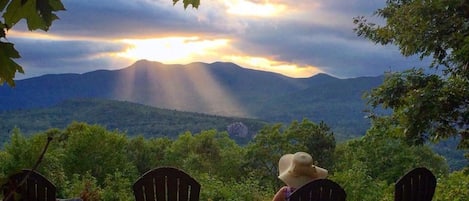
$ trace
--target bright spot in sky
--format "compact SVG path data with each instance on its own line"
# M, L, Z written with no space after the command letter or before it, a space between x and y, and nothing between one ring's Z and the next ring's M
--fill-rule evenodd
M167 37L165 38L143 39L125 39L120 41L129 45L127 50L117 54L117 56L129 59L134 61L144 59L152 61L156 61L168 64L181 64L195 62L209 62L221 61L232 62L242 67L251 69L279 73L291 77L299 78L310 77L322 71L313 66L300 66L296 64L282 61L276 61L260 56L255 57L245 55L240 51L233 50L228 39L220 39L202 40L198 37Z
M264 17L275 16L279 15L282 11L286 10L286 6L284 5L278 4L274 4L270 3L267 1L264 3L257 3L249 1L243 0L226 0L224 1L228 8L227 11L228 13L233 14L245 16L251 16Z
M216 50L227 45L230 41L226 39L201 40L197 37L165 37L167 38L145 39L125 39L121 41L131 46L124 52L117 55L119 56L135 60L145 59L167 63L178 63L191 62L195 59L216 53Z

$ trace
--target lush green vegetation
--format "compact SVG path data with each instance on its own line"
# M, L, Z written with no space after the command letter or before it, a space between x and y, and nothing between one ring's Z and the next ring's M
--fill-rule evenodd
M344 187L350 200L388 200L392 198L393 182L413 167L424 166L432 170L438 176L438 187L435 200L467 200L469 193L460 188L468 185L469 175L461 171L448 173L448 167L444 159L434 153L426 146L413 147L395 139L391 139L371 131L363 138L336 144L333 132L323 123L316 124L306 119L300 122L294 121L288 126L277 124L267 125L260 130L254 139L245 146L241 146L229 137L227 133L214 130L204 130L198 133L184 132L174 139L165 137L147 138L140 136L131 137L122 132L108 130L102 126L74 122L64 129L52 129L29 136L24 136L18 128L13 131L9 141L0 153L0 177L4 179L10 174L21 169L32 167L49 137L53 139L38 169L44 175L52 181L59 189L59 197L81 197L87 200L132 200L131 184L143 173L157 166L175 166L184 170L195 177L202 185L202 200L270 200L274 193L282 184L277 178L277 163L281 155L298 151L310 152L319 165L330 170L330 178L336 181Z
M469 0L435 0L431 1L413 0L388 0L383 8L376 10L375 14L386 22L384 25L370 22L364 17L357 17L355 21L357 34L377 43L385 45L390 44L398 46L403 56L419 55L421 59L429 57L433 62L426 68L411 69L403 72L390 72L386 77L383 84L370 92L367 97L370 105L375 108L382 107L393 110L392 115L371 115L381 128L386 126L386 130L396 130L392 133L395 137L404 138L408 144L422 144L428 141L437 142L444 139L453 138L459 140L458 148L469 150L469 27ZM435 68L430 72L426 69Z
M110 130L117 130L125 132L130 136L142 135L147 138L164 137L175 138L181 133L188 131L195 133L201 132L203 130L216 129L220 131L225 131L230 124L240 122L246 126L248 132L243 135L231 132L230 137L236 140L239 144L244 144L251 140L253 135L267 123L259 120L246 118L226 117L196 113L185 112L156 108L129 102L92 99L75 99L62 102L57 106L45 108L37 109L10 111L0 112L0 131L8 133L15 128L20 128L24 135L29 135L46 130L49 128L57 128L62 129L67 127L71 123L75 121L101 125ZM0 143L6 142L8 136L3 134L0 138Z
M250 141L254 135L264 127L267 123L258 119L227 117L155 108L130 102L93 99L76 99L65 101L53 107L42 108L38 109L20 110L0 112L0 132L9 133L15 128L19 128L24 136L28 136L52 128L64 129L71 123L75 121L101 125L109 130L116 130L124 132L129 136L141 135L146 138L167 137L174 139L181 133L188 131L192 133L198 133L204 130L214 129L225 132L230 125L241 123L245 129L229 132L230 138L234 139L239 145L244 145ZM432 148L446 158L452 170L460 170L469 163L463 156L463 152L456 149L457 141L453 140L440 143ZM338 125L345 123L327 124L331 129L337 142L343 142L357 137L352 128L364 127L356 122L361 121L364 117L354 114L344 113L341 118L350 119L349 126L343 128ZM336 107L342 106L349 107L355 104L343 102L339 104L332 104ZM0 144L6 142L10 136L6 135L0 135ZM334 113L326 107L317 107L325 112ZM304 114L296 105L295 115ZM318 118L312 119L304 117L314 122L321 122ZM329 122L336 122L340 120L328 118ZM302 110L315 110L305 106ZM279 110L271 109L269 113L274 113ZM278 121L287 125L291 122ZM301 119L298 115L291 119ZM294 100L301 100L295 96ZM356 105L352 107L361 108ZM365 134L361 133L359 137ZM301 102L300 104L308 104Z

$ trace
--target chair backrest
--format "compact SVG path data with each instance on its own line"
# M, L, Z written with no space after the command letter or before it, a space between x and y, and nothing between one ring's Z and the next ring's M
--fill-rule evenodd
M395 185L395 201L431 201L435 191L436 185L436 179L432 172L425 168L415 168L406 174L397 181Z
M4 199L10 194L12 190L16 189L14 193L20 196L20 200L31 201L56 201L56 186L47 179L36 171L26 170L22 170L22 171L11 176L9 178L6 184L3 185L3 191ZM16 196L10 196L8 200L3 201L14 201ZM28 176L24 183L20 186L18 186L21 182L25 176Z
M302 186L293 192L290 197L290 201L345 201L346 197L346 194L343 188L338 184L331 180L327 179L317 179L319 180L314 180Z
M181 200L188 201L199 201L200 184L193 178L189 175L183 171L179 169L171 167L160 167L155 169L154 169L147 172L143 175L134 183L133 188L134 194L136 201L177 201Z

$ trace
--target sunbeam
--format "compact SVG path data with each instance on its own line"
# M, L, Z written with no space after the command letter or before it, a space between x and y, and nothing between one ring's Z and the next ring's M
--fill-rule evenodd
M186 66L178 65L164 65L158 62L140 61L130 68L121 70L120 77L114 94L122 100L136 100L141 103L157 107L174 109L183 111L200 112L225 116L249 117L251 116L211 75L202 64L191 64ZM148 86L146 92L137 86Z

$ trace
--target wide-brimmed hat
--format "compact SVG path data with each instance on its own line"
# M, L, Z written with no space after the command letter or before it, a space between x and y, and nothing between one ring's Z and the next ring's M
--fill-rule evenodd
M279 174L278 178L284 182L287 185L294 188L297 188L313 180L317 179L326 178L329 172L325 169L314 165L312 156L310 154L303 152L298 152L294 154L285 154L280 158L279 163L278 170L279 168Z

